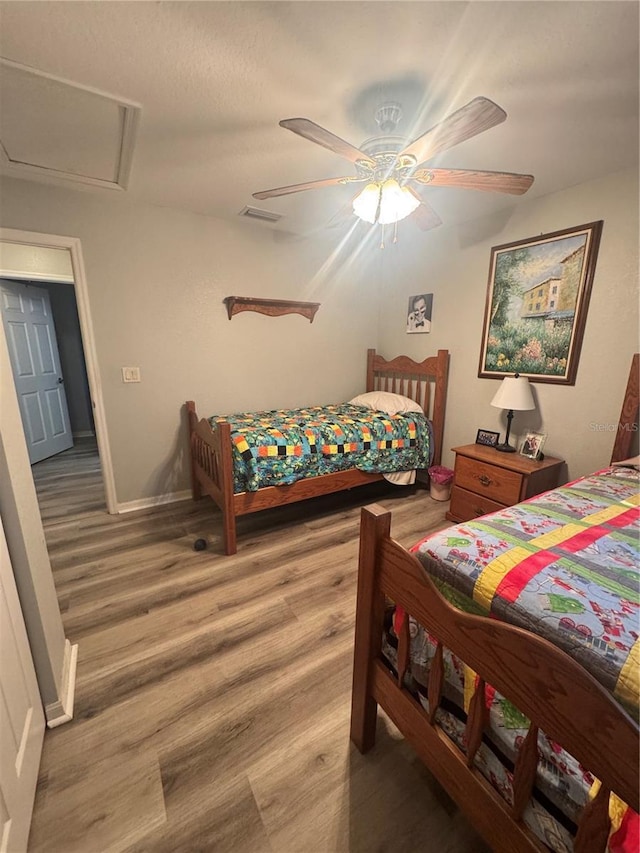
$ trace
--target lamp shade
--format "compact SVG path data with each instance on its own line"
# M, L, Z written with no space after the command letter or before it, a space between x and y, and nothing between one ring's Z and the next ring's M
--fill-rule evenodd
M368 183L353 201L353 209L355 214L362 220L374 224L377 216L381 200L381 189L378 183Z
M419 199L406 187L401 187L395 179L388 179L383 182L370 182L353 201L353 211L361 219L372 224L377 222L382 225L391 224L401 220L411 214L420 204Z
M397 181L393 179L388 179L382 186L382 194L380 210L378 221L382 225L395 223L407 217L419 206L420 202L410 191L407 187L400 187Z
M535 405L529 382L526 377L516 375L513 377L505 377L490 404L495 407L508 410L523 411L535 409Z

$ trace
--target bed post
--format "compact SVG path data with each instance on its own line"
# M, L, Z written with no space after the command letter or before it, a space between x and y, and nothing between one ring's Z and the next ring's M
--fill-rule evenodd
M198 422L194 401L186 401L186 407L188 416L189 434L189 445L190 459L191 479L192 497L194 501L199 500L202 496L202 490L196 472L196 467L193 449L193 433Z
M224 550L226 555L234 555L237 551L236 516L234 502L234 491L231 428L229 422L223 421L217 425L219 472L221 482L222 500L219 505L222 512L223 538Z
M437 355L437 364L435 380L435 391L433 405L433 427L435 443L435 450L432 465L440 465L442 456L444 429L444 417L446 400L449 358L448 350L440 349Z
M384 596L377 584L377 563L379 542L390 535L391 514L380 505L374 504L362 509L361 516L359 564L358 571L352 698L351 723L351 739L361 753L365 753L374 745L377 715L377 704L372 694L372 666L381 649L384 613Z
M367 350L367 360L366 391L375 391L374 366L374 362L376 354L376 350L371 348Z
M638 419L640 407L640 355L636 352L632 359L631 367L624 398L622 409L617 427L617 431L611 458L611 464L630 457L632 445L638 425Z

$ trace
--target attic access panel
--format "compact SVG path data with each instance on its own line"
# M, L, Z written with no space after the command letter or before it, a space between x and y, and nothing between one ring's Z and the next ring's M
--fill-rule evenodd
M8 60L0 59L0 101L2 108L2 123L0 127L0 161L4 172L18 176L55 178L115 189L127 189L139 112L140 106L99 90L83 86Z

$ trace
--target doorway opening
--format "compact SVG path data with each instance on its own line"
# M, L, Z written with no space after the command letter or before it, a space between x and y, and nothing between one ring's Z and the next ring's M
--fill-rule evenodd
M86 379L88 401L74 400L90 409L81 416L76 412L77 435L72 448L35 464L31 471L35 478L44 472L51 482L60 484L60 470L65 467L68 472L74 464L90 487L85 491L79 481L75 494L86 498L94 509L100 500L110 515L116 512L115 488L95 346L81 247L79 239L5 229L0 229L0 278L30 283L54 294L54 302L67 300L67 310L73 305L79 327L79 338L76 342L75 360L83 362L80 371ZM101 473L101 487L96 484L96 465ZM79 378L76 394L82 397ZM0 323L0 335L5 333ZM74 493L71 487L69 497Z

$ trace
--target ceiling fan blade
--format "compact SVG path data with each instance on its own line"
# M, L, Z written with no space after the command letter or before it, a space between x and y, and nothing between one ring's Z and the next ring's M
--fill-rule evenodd
M525 193L533 183L534 177L530 175L504 172L464 170L458 169L435 168L418 170L411 175L411 179L421 184L432 186L450 187L512 194L519 195Z
M439 152L450 148L500 123L506 119L506 112L492 101L484 97L478 97L448 116L410 144L400 153L399 157L407 156L415 158L416 164L421 164Z
M354 176L331 178L276 188L258 192L252 194L255 199L266 199L304 191L338 185L365 181L367 179Z
M426 231L439 226L443 223L439 216L429 203L424 200L417 192L408 186L409 191L420 201L420 204L410 216L410 217L421 230Z
M355 164L363 162L373 168L376 164L369 156L349 143L308 119L302 118L292 118L279 121L281 126L333 152Z

